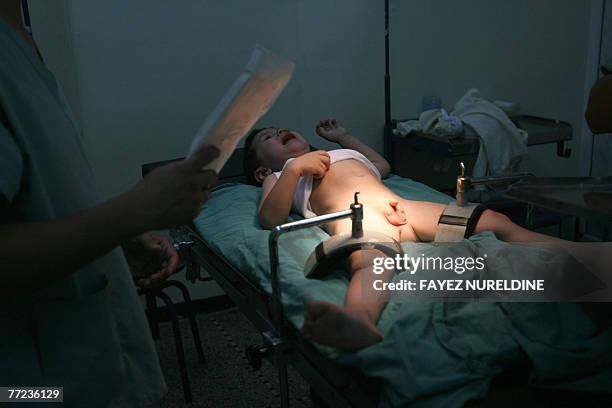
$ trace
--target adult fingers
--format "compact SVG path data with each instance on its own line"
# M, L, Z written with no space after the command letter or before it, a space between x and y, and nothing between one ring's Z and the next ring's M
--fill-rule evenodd
M163 260L164 264L163 267L167 269L169 275L175 271L180 259L178 252L176 250L170 241L166 239L164 239L161 245L162 245L164 251Z
M200 170L206 165L210 163L214 160L219 157L220 151L216 146L210 145L205 145L194 152L192 156L186 159L179 163L179 165L189 170L196 171Z
M150 233L145 233L147 234L143 234L139 240L140 245L145 249L149 251L157 252L161 250L162 246L161 246L163 238Z
M159 271L154 274L154 278L155 280L159 280L159 282L163 281L170 277L174 271L170 267L170 265L165 265L167 266L162 267Z
M195 193L191 198L188 203L189 207L189 212L192 213L194 217L200 213L202 205L209 200L212 194L209 189L204 189Z
M142 279L138 279L137 283L136 283L138 287L145 289L149 289L151 286L150 280L146 278L140 278Z
M202 204L208 199L209 195L209 190L200 189L185 197L184 198L185 211L190 212L188 213L199 211Z
M216 146L212 145L205 145L194 152L191 158L201 165L202 167L208 164L219 157L220 151Z
M171 250L170 250L167 267L169 274L171 274L175 272L179 263L180 259L178 252L176 251L172 245L170 245Z
M150 275L149 276L146 280L149 288L157 285L165 280L168 276L165 270L166 269L163 269Z
M213 170L207 169L197 174L196 179L196 183L203 189L209 189L218 181L218 177L217 173Z
M170 262L164 262L157 271L151 274L147 277L153 285L157 285L167 279L175 271L171 267Z

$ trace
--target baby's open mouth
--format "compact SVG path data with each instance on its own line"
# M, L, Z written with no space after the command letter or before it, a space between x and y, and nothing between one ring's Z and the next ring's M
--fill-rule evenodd
M288 132L284 134L281 139L281 143L284 145L291 140L295 138L295 135L293 134L294 133Z

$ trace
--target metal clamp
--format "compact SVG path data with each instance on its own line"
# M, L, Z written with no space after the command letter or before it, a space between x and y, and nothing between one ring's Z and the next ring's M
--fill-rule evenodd
M363 227L362 223L363 217L363 205L358 202L358 195L361 193L357 190L354 194L354 202L349 206L352 212L351 216L352 224L352 238L363 238Z
M195 244L194 240L190 237L188 232L181 228L180 228L170 230L170 235L172 238L173 243L173 247L178 251L176 252L182 252L189 249Z
M489 186L501 184L508 184L513 183L528 177L533 177L533 175L529 173L521 173L504 176L491 176L474 178L469 176L465 176L465 166L463 162L460 162L460 173L457 178L456 189L456 203L457 207L466 207L469 203L468 196L469 190L475 186L483 185Z
M277 355L276 351L283 345L276 331L270 330L262 333L264 345L250 345L245 348L245 354L250 366L255 370L259 370L261 368L263 359L271 355L272 354ZM284 349L279 351L284 352Z
M192 259L190 252L191 248L195 245L195 241L191 237L188 231L183 228L170 229L170 235L172 238L172 244L179 255L185 262L186 270L186 279L192 283L194 283L198 280L203 280L200 276L200 265Z

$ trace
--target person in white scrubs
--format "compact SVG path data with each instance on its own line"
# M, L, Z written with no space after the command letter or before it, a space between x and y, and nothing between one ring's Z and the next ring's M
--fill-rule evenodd
M201 169L219 154L214 147L203 148L190 158L157 169L130 190L109 201L101 203L95 191L91 166L85 153L81 136L54 76L46 68L31 37L23 27L20 0L2 0L0 7L0 386L47 386L64 387L64 406L107 406L112 405L145 406L156 403L167 391L154 346L128 263L133 266L145 287L154 286L175 270L179 258L168 241L147 232L188 222L196 216L216 179L215 172Z

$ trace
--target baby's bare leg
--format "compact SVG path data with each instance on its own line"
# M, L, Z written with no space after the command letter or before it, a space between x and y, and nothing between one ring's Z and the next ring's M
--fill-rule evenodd
M486 231L491 231L500 239L509 242L549 242L558 243L564 241L560 239L528 230L514 223L506 216L500 213L490 210L485 210L481 215L475 227L474 233L478 233ZM434 240L439 219L446 206L445 204L407 200L400 200L400 204L405 212L408 223L412 228L420 241L428 242Z
M612 243L608 242L573 242L531 231L521 227L515 224L504 215L496 212L487 210L482 215L476 227L475 232L488 231L493 231L498 238L508 242L519 243L523 242L530 243L531 246L540 246L551 250L562 251L570 255L580 262L590 271L604 281L609 282L609 278L610 274L609 270L612 263Z
M311 301L306 304L306 311L303 330L305 336L317 342L347 350L356 351L376 343L382 340L382 335L375 325L387 301L387 296L385 292L373 290L372 285L374 279L380 279L386 282L391 278L393 271L386 271L379 275L373 274L373 262L376 257L386 257L383 253L377 250L360 250L354 252L349 256L348 263L353 275L347 291L344 308L328 302L316 301Z
M612 243L608 242L589 243L583 242L573 242L528 230L514 223L506 215L490 210L485 210L481 215L475 227L474 234L486 231L491 231L501 240L512 243L527 243L531 246L539 246L551 250L564 252L572 256L581 263L590 271L601 279L606 281L610 275L609 266L612 262ZM420 239L424 241L430 241L434 239L439 217L446 205L406 200L400 201L407 214L406 218Z
M352 276L345 298L345 307L357 310L362 310L367 316L369 320L375 325L388 300L388 291L374 290L374 280L380 280L385 283L390 281L393 276L393 270L386 270L381 274L374 274L373 267L375 258L388 258L385 254L378 250L360 250L352 253L349 257L348 263Z
M524 228L511 221L506 215L490 210L485 210L480 217L476 225L474 233L478 233L486 231L492 231L500 239L507 242L544 242L559 243L564 241L562 239L538 233Z

